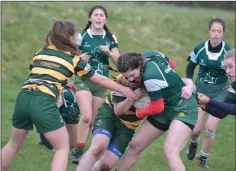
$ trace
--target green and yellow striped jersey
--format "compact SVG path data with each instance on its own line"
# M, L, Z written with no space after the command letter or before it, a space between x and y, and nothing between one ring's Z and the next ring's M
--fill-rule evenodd
M24 83L24 86L21 88L30 88L37 89L50 95L56 98L61 92L64 85L69 81L74 73L80 77L85 76L89 78L93 76L95 72L92 70L90 65L80 58L80 57L69 52L59 50L55 46L51 45L42 49L34 55L30 66L31 72L28 78Z
M134 130L138 127L142 120L136 116L136 108L135 110L134 106L131 106L129 110L126 111L123 115L117 116L123 124L127 126L130 129ZM120 93L116 91L112 91L107 97L105 103L109 105L112 109L113 107L113 103L118 103L123 101L127 98ZM126 80L122 75L119 75L118 78L124 83L123 81L127 81Z

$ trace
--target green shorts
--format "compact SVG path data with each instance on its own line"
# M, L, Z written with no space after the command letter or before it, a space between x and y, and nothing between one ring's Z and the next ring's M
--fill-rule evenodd
M99 86L96 84L92 82L88 79L87 78L83 78L76 76L74 82L74 83L76 86L79 92L80 91L87 91L91 92L93 96L99 97L105 99L106 97L106 90L108 90L104 88Z
M115 115L111 107L104 103L99 109L98 114L94 122L93 136L94 136L98 134L102 134L107 135L110 139L110 143L108 147L108 149L120 158L122 156L130 142L135 132L134 130L130 129L123 124Z
M225 98L227 94L228 83L220 84L210 84L202 82L198 79L197 78L196 83L195 81L197 91L206 95L212 99L219 101L221 101L222 102Z
M64 126L64 122L62 118L58 108L56 104L56 100L51 96L40 91L30 91L26 89L22 89L18 95L17 96L13 117L12 123L15 128L29 130L33 130L33 124L35 124L38 133L44 134L44 133L53 131L58 129Z
M169 106L165 105L165 107L164 111L160 114L153 116L149 116L147 119L152 125L158 129L163 131L167 131L169 128L170 123L174 120L178 120L183 122L185 124L191 129L193 130L194 127L197 121L198 115L198 107L195 95L192 95L190 99L188 100L182 100L179 102L181 103L176 106Z

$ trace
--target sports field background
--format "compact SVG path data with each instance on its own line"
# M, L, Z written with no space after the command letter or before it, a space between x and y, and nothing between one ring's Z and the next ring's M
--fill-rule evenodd
M6 144L10 136L11 118L14 106L16 96L20 89L24 79L28 76L29 71L28 68L32 57L38 50L44 46L44 41L53 20L60 19L70 20L76 23L76 24L81 31L87 23L87 15L90 8L94 5L100 4L105 6L108 10L109 17L108 22L109 29L114 33L118 39L121 52L134 51L140 51L156 49L167 55L177 63L177 71L181 76L185 77L186 58L195 45L203 41L208 38L207 28L209 20L214 17L222 17L226 22L226 27L225 40L231 47L235 47L235 13L232 11L228 11L199 8L196 9L184 7L178 7L149 2L143 5L133 2L104 2L100 3L96 2L2 2L2 26L1 30L2 38L2 65L1 69L2 75L2 143L2 147ZM219 126L215 142L209 158L210 171L235 171L235 117L229 115ZM38 144L39 140L35 130L28 136L27 140L15 159L13 165L8 171L45 171L49 170L53 152L49 151ZM131 171L169 171L163 152L164 136L160 139L155 141L143 154L140 162ZM197 161L188 161L185 154L186 149L183 150L182 157L188 171L193 171L202 170L196 167ZM74 171L76 167L69 162L68 171Z

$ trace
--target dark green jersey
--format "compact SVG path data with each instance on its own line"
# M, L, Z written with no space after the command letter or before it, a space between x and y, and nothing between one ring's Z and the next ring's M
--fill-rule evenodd
M221 84L227 82L228 79L226 73L224 69L223 62L225 53L230 50L230 47L223 40L222 43L221 48L216 52L214 52L210 49L209 44L209 40L206 41L196 46L191 52L188 58L188 60L196 64L199 64L200 66L198 77L199 78L201 82L205 82L211 84Z
M147 58L149 57L152 58L157 57L161 57L165 59L167 61L169 61L169 58L160 52L156 50L149 50L151 51L147 51L143 52L143 56Z
M23 88L29 88L38 89L56 98L61 91L64 84L66 84L72 76L74 74L80 77L85 76L89 78L93 76L95 72L92 70L90 65L83 60L79 56L69 53L71 52L64 52L59 50L54 46L50 46L45 48L44 48L35 54L33 58L30 66L31 72L28 78L24 83Z
M182 80L178 75L170 66L167 61L164 57L166 56L161 53L157 55L147 58L150 59L145 63L144 67L143 78L144 84L147 90L151 100L157 100L161 98L164 98L165 105L177 105L181 99L181 91L184 84Z
M103 35L92 35L89 28L85 31L81 32L78 36L78 41L77 43L82 53L87 53L92 56L91 57L89 61L89 63L91 66L95 71L96 72L102 75L109 76L109 74L108 70L104 68L104 65L109 65L109 56L102 51L100 50L99 46L103 45L108 47L110 50L114 48L118 47L118 42L114 34L112 36L115 41L111 41L109 37L107 35L105 31Z

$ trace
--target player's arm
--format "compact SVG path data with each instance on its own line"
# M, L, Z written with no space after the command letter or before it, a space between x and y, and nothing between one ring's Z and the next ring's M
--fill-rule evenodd
M212 111L215 109L216 109L221 112L216 112L220 115L222 115L222 113L226 113L235 115L236 111L236 101L232 99L228 98L224 98L226 99L222 102L221 102L211 99L207 96L201 93L199 93L198 96L198 103L201 105L206 105L206 106L205 110L211 114L214 115Z
M102 75L95 73L95 72L88 63L86 63L83 59L78 56L75 56L73 59L73 65L75 66L74 71L75 74L80 77L86 77L91 81L97 84L102 87L109 89L115 90L120 92L130 99L137 100L138 98L136 94L129 88L121 85Z
M120 53L118 45L118 41L115 35L113 34L112 36L114 40L111 45L110 52L109 56L111 57L114 63L116 63L120 55Z
M152 63L148 66L150 72L146 71L144 74L144 84L149 96L151 101L149 105L146 108L137 110L136 113L136 114L139 118L143 118L147 116L150 116L159 114L164 111L164 99L161 92L161 89L166 88L168 85L164 76L164 75L160 69L156 64Z
M125 113L127 111L133 106L135 101L131 100L127 98L123 101L118 103L115 103L114 102L116 102L116 98L120 98L115 96L114 95L113 99L114 112L117 116L121 115ZM139 88L134 91L138 97L139 99L143 97L145 94L145 92L140 88Z
M123 115L127 110L128 112L129 108L133 106L134 102L134 101L127 98L123 101L118 103L114 103L113 101L114 112L116 116L118 116Z
M224 102L220 102L212 99L210 99L206 109L206 111L210 113L210 114L212 113L208 110L211 110L211 108L216 108L222 112L217 115L222 115L223 112L223 114L225 113L233 115L236 115L236 104L235 100L233 104L231 99L226 99ZM231 100L231 103L229 103L230 101ZM214 114L213 115L214 117Z
M192 79L194 74L194 71L198 63L197 61L197 57L196 52L197 54L196 48L193 50L192 50L188 57L189 64L187 65L186 72L186 77Z
M110 50L107 46L100 46L99 48L105 53L109 56L110 56L113 62L116 63L120 55L120 52L118 46L118 42L114 34L112 36L114 40L114 41L111 42Z

